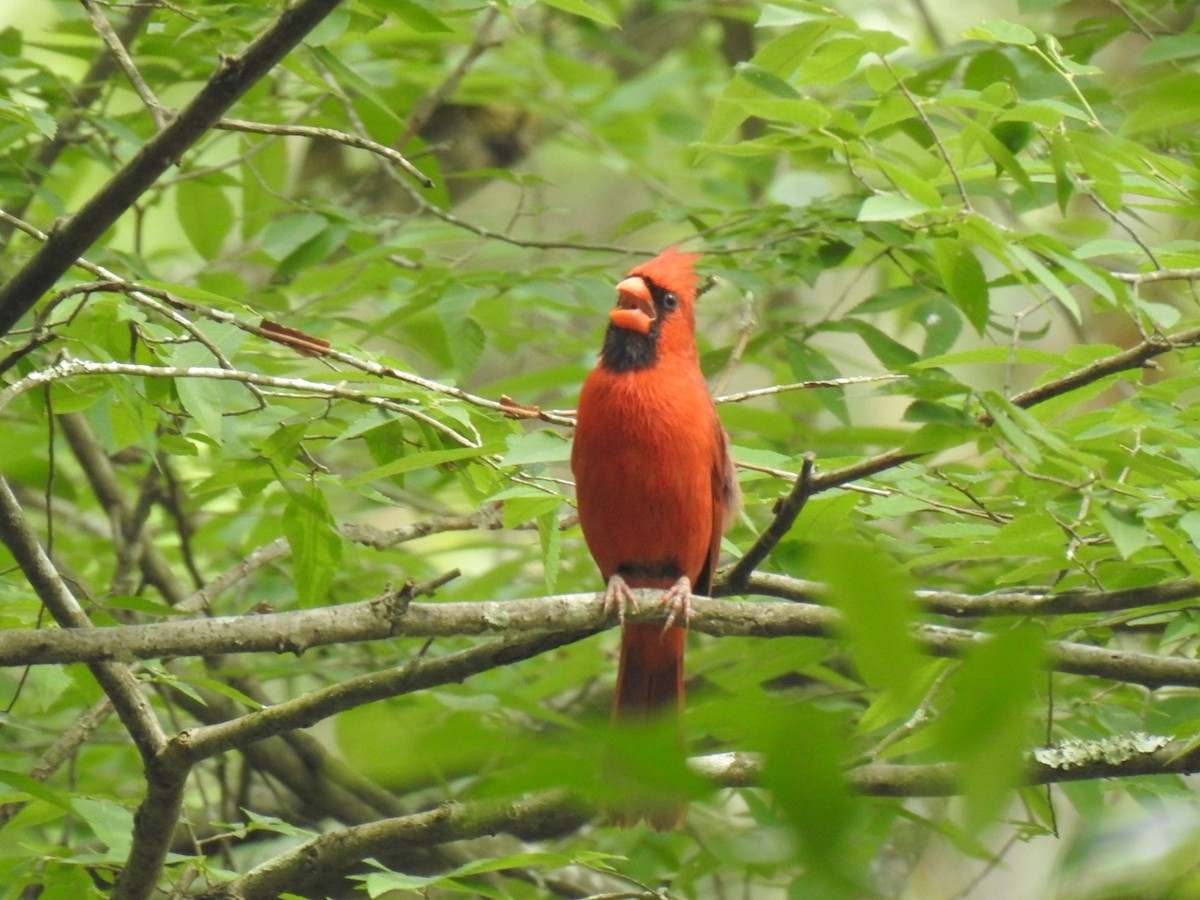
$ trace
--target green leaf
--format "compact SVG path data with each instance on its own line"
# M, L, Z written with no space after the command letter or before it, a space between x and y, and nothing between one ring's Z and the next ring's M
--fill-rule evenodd
M1120 124L1120 134L1129 138L1150 131L1157 131L1190 125L1200 118L1200 110L1194 100L1200 90L1200 75L1192 71L1186 71L1170 74L1147 85L1132 103L1130 111Z
M329 222L325 217L314 213L304 212L279 217L271 221L262 232L262 243L264 251L276 261L282 261L303 245L328 228Z
M847 840L854 826L856 807L847 788L844 772L844 755L850 739L843 723L832 713L810 706L776 706L758 716L759 728L748 722L750 730L763 732L755 737L764 751L765 761L761 781L801 840L801 854L808 866L836 887L831 893L819 892L819 896L866 896L861 887L852 885L858 868L852 862L852 841ZM804 765L797 765L796 749L799 745L804 747Z
M750 60L748 64L785 82L789 80L803 61L836 25L825 19L818 19L799 24L776 37L759 49ZM764 96L762 90L738 75L731 79L718 96L713 106L713 111L700 139L704 143L713 143L725 139L749 114L744 107L745 99Z
M798 75L799 80L805 84L830 85L843 81L855 72L863 55L868 52L868 48L858 36L846 36L831 39L822 44L802 62Z
M555 503L555 507L538 518L538 529L542 552L543 575L547 590L552 593L556 590L561 557L561 531L559 526L558 509Z
M388 11L415 31L425 34L448 33L453 33L453 29L423 6L411 0L388 0L387 6Z
M369 101L377 112L393 123L402 124L401 120L390 104L376 91L374 87L350 67L341 61L338 56L325 47L317 47L310 50L321 63L335 74L339 83L351 87Z
M310 482L303 489L289 488L289 501L283 515L282 530L292 551L293 585L300 603L304 607L327 605L330 601L328 593L341 561L342 542L323 495L315 483Z
M549 429L540 429L526 433L509 436L507 440L508 451L502 460L502 466L516 466L556 462L565 462L570 458L571 446L570 442L557 432Z
M803 342L788 338L786 345L789 364L794 377L799 381L830 380L840 377L841 373L828 358L816 349ZM846 425L851 424L844 388L819 390L815 392L816 399L841 422Z
M933 242L933 253L936 266L943 285L948 293L978 332L982 334L987 326L989 310L988 285L982 266L972 250L965 242L951 239L941 239Z
M738 64L735 68L738 76L764 93L784 99L801 100L801 96L794 87L776 75L749 62Z
M77 797L72 800L72 806L106 848L105 859L124 861L128 855L131 846L134 821L132 810L112 800L87 797Z
M944 689L948 698L942 716L936 724L937 746L949 759L961 762L968 828L979 829L991 822L1003 809L1013 789L1020 783L1025 767L1025 755L1037 728L1032 712L1037 703L1037 689L1044 681L1045 653L1041 631L1034 624L1024 624L974 645L965 657L961 666L949 677Z
M1002 20L986 20L979 25L964 32L962 36L969 40L986 40L1015 45L1030 45L1036 42L1037 36L1033 31L1023 25Z
M884 365L891 369L903 368L918 362L918 355L906 346L900 343L873 325L861 319L847 318L837 322L833 322L826 326L825 330L846 331L858 334L877 359Z
M1176 530L1158 519L1149 519L1146 524L1152 534L1171 554L1180 564L1191 578L1200 580L1200 556L1193 544Z
M843 618L843 631L848 639L855 666L867 683L876 688L902 691L922 664L910 631L916 615L908 576L873 545L865 543L836 543L823 547L816 567L820 579L827 584L830 603L841 611Z
M1034 462L1040 462L1042 457L1037 443L1028 435L1023 427L1024 422L1019 422L1017 417L1018 411L1007 399L996 393L988 391L980 396L981 403L995 425L1006 439L1022 453Z
M219 255L226 238L233 229L235 216L232 204L221 188L193 178L181 182L175 189L176 212L184 232L197 251L204 259L211 260Z
M1032 252L1015 242L1009 249L1014 261L1021 264L1037 281L1045 287L1059 300L1066 311L1078 322L1082 322L1082 313L1078 302L1067 286Z
M0 769L0 783L6 784L11 788L64 810L72 810L72 800L64 794L50 788L42 782L20 773Z
M477 447L464 447L413 453L345 480L344 485L349 486L360 485L376 479L388 478L411 471L496 454L502 449L501 445L490 444Z
M1181 59L1188 59L1200 56L1200 33L1166 35L1157 37L1144 47L1137 60L1138 64L1145 65Z
M618 27L619 23L605 10L585 0L540 0L543 4L577 16L592 20L608 27Z
M888 221L896 221L916 216L929 211L930 207L916 200L899 194L882 193L868 197L859 209L857 220L861 222Z
M1134 510L1107 503L1098 510L1100 520L1123 559L1128 559L1148 544L1150 536L1146 524Z

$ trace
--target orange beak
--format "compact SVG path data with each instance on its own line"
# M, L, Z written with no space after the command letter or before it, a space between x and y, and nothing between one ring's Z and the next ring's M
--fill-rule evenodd
M628 277L616 286L618 297L618 304L610 313L610 319L615 326L648 335L656 316L654 305L650 292L643 277Z

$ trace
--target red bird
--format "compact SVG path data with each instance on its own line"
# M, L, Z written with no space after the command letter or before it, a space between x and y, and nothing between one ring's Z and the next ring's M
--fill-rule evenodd
M692 264L699 255L670 250L632 269L616 287L618 296L596 368L588 375L580 395L571 464L576 483L579 516L586 542L607 584L604 603L622 619L620 662L613 711L614 718L633 718L682 708L684 646L692 592L708 594L717 559L721 535L735 508L737 488L725 436L701 371L694 336L695 277ZM623 623L626 605L637 609L629 588L665 588L661 603L669 609L667 625Z

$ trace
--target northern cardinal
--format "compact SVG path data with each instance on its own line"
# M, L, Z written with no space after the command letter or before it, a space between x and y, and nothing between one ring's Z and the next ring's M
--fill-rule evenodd
M692 264L700 255L670 250L632 269L616 287L617 294L597 366L587 377L579 399L571 464L576 483L579 516L587 545L606 582L605 604L622 618L621 650L613 714L615 719L637 718L682 707L684 646L692 592L708 594L723 531L735 508L737 487L724 433L701 371L694 336L695 277ZM629 588L664 588L661 603L668 608L667 625L623 623L626 606L636 608Z

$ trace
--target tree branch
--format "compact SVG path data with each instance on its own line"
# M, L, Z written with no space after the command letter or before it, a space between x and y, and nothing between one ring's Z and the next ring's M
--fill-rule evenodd
M1200 597L1200 582L1191 579L1113 591L1073 590L1053 593L1043 588L992 592L978 595L963 594L946 591L916 590L913 595L919 605L931 613L952 617L971 618L1007 616L1063 615L1111 612L1166 605ZM821 602L826 594L826 586L820 583L773 573L756 572L751 574L745 589L750 593L804 603ZM723 587L714 591L714 596L726 596L734 592Z
M544 644L514 651L521 659L610 627L599 594L577 594L507 601L407 604L399 593L327 608L258 615L210 618L143 625L89 629L85 632L34 630L0 632L0 666L248 652L301 652L315 646L402 637L503 634L524 644L544 640ZM837 610L813 604L727 601L695 598L689 628L713 636L833 638L840 634L841 616ZM1200 686L1200 660L1088 645L1069 641L1050 641L1046 643L1049 666L1057 671L1099 677L1156 688L1165 685ZM337 710L410 690L400 676L376 673L298 700L271 708L271 715L297 715L295 728L330 714L323 705L331 698ZM985 632L919 623L912 634L924 651L935 656L958 657L974 645L991 639ZM626 613L628 621L662 623L663 613L655 602L661 591L636 591L643 609ZM510 662L499 644L487 644L463 666L484 665L490 653L498 654L496 666ZM336 698L341 690L352 691L358 699Z
M444 684L460 682L478 673L520 661L588 637L597 630L593 629L503 639L431 659L415 659L400 667L356 677L304 696L255 711L224 723L186 730L175 736L168 749L168 754L191 763L289 731L308 726L343 711L380 700Z
M7 283L0 287L0 336L6 335L65 271L172 165L189 149L219 118L337 6L340 0L301 0L283 10L277 19L238 55L224 58L211 78L176 117L142 146L132 159L73 214L51 232L46 242Z
M754 543L734 565L715 579L717 590L723 593L741 593L754 569L761 564L791 528L812 492L813 474L815 455L806 452L803 459L802 468L791 491L786 497L776 501L775 517L760 534Z

